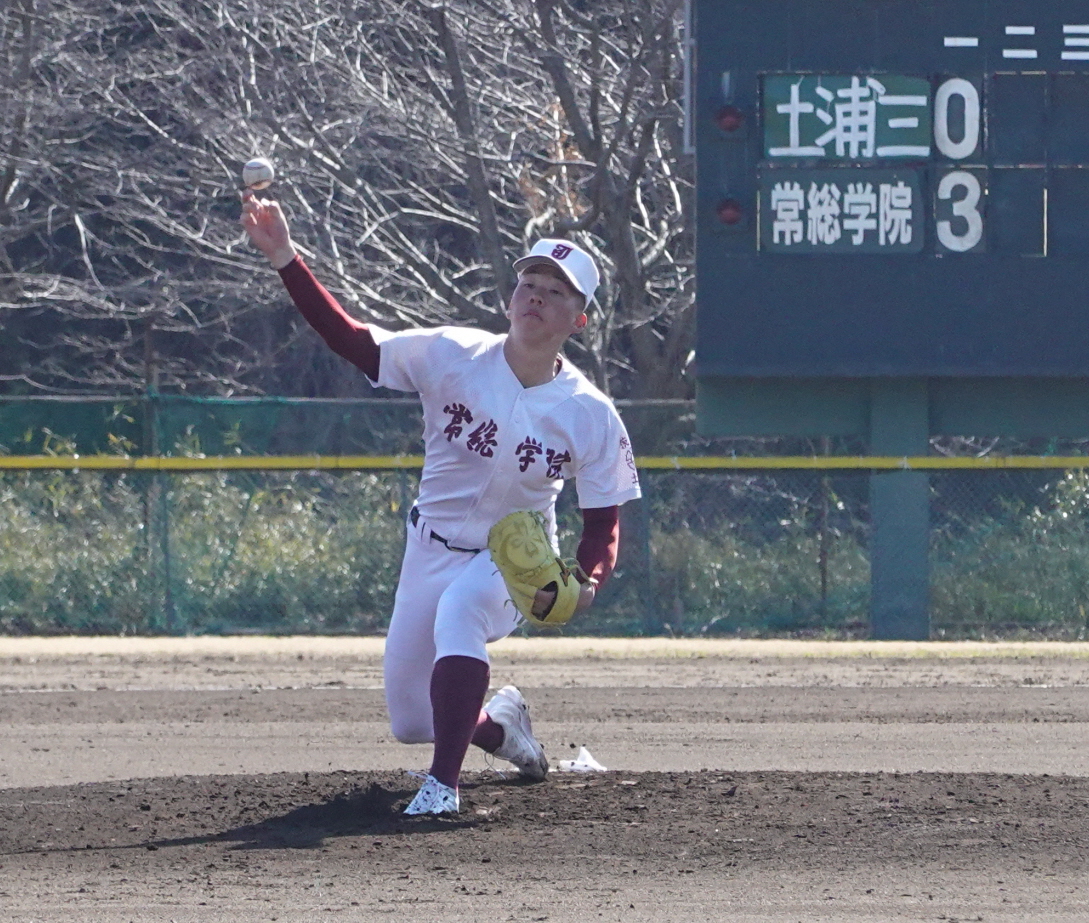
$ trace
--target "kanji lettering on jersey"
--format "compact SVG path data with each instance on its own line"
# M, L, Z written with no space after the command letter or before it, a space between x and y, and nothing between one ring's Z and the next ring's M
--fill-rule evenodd
M517 446L516 452L519 456L519 468L521 472L525 472L532 463L536 460L536 456L542 454L544 450L542 444L537 440L527 436L525 440Z
M571 461L571 457L568 451L558 452L553 449L548 449L546 454L547 468L546 477L554 479L562 477L562 466Z
M629 470L631 483L634 485L638 485L638 474L633 451L629 438L626 436L620 438L619 444L626 464Z
M494 450L498 443L495 437L499 429L495 421L489 420L476 428L469 436L466 443L468 449L485 457L490 457L494 456Z
M448 442L461 436L464 424L473 422L473 416L469 409L460 403L452 403L444 406L444 413L451 415L451 420L444 429Z

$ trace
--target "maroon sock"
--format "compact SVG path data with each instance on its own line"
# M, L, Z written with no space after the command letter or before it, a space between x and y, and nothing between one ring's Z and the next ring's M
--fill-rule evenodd
M470 743L474 741L482 715L482 707L490 679L490 668L486 662L468 656L449 656L438 659L433 668L430 689L434 726L434 754L430 774L440 782L451 787L457 787L460 770Z
M479 719L471 743L489 753L493 753L502 745L505 735L503 727L491 719L485 712L481 711Z

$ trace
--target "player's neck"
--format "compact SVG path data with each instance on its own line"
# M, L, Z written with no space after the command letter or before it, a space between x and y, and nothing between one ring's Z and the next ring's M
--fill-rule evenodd
M509 336L504 343L503 352L508 365L524 388L530 388L550 382L557 376L561 365L558 352L552 349L546 350L527 349Z

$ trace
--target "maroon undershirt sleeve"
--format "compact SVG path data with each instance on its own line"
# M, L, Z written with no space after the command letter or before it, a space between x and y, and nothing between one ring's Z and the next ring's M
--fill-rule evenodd
M608 579L616 564L619 541L619 506L583 509L583 530L576 556L580 565L589 577L597 582L599 590Z
M367 326L349 316L330 293L319 283L301 257L297 256L278 272L292 300L305 319L335 352L362 370L371 381L378 381L380 350Z

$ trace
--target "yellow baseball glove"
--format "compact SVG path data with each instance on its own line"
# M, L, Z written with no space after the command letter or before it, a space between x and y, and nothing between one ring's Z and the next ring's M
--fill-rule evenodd
M556 555L550 543L543 514L533 511L517 511L502 518L489 531L488 546L492 559L504 580L512 602L527 620L540 626L555 626L565 624L572 616L579 598L580 580L586 577L577 563L565 561ZM534 615L535 594L540 590L555 592L555 601L543 615Z

